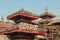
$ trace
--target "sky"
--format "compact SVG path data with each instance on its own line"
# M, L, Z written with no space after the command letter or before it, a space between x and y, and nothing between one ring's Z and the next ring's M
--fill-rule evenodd
M23 8L24 8L25 11L32 12L32 13L40 15L41 14L45 11L46 5L50 14L51 13L58 16L56 17L59 17L60 13L60 0L0 0L0 18L3 16L5 18L9 15L10 15L18 11Z

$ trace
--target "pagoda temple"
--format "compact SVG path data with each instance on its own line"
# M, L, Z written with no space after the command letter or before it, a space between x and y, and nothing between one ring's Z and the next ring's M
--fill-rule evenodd
M42 18L42 21L40 22L44 23L48 23L54 20L50 20L55 17L56 17L56 16L48 12L47 6L44 13L39 15L40 18Z
M47 8L46 6L45 12L39 15L34 14L30 12L24 10L23 8L20 10L19 11L7 16L7 20L8 19L5 23L4 20L3 16L1 19L2 19L0 22L0 34L2 38L3 39L0 38L2 40L4 40L5 37L7 38L5 40L59 40L60 38L60 30L59 32L60 28L59 30L60 22L60 21L56 20L57 21L51 19L57 16L56 15L49 13ZM33 21L39 19L40 18L43 20ZM13 22L13 23L9 21L10 20L14 21Z
M41 34L45 34L45 32L38 32L38 24L34 22L31 21L34 20L40 17L37 15L33 15L32 13L25 11L22 9L20 11L14 14L8 16L7 19L9 20L13 20L15 22L15 26L17 26L17 29L12 31L15 31L11 33L13 36L13 33L16 34L14 33L21 34L21 38L18 40L22 40L20 39L25 40L23 39L30 40L34 40L34 37L37 35ZM13 39L15 39L14 36ZM26 36L26 37L25 38L25 36ZM17 37L17 39L18 39L18 38Z

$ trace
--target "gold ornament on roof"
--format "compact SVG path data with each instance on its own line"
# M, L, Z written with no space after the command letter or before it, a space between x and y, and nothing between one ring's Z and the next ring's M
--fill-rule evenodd
M45 13L48 13L48 8L46 6Z
M23 11L25 9L23 8L20 10Z
M1 20L4 20L3 16L2 15Z

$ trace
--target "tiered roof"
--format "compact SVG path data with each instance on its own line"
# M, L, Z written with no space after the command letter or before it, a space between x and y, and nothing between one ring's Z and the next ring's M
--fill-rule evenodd
M2 16L0 22L0 27L10 27L11 25L9 20L5 21L4 22L4 18Z
M48 12L47 8L45 9L45 12L43 14L39 15L39 16L35 15L29 12L25 11L22 9L19 11L11 15L10 15L7 17L8 20L13 20L14 19L14 20L18 18L19 19L22 15L23 17L27 17L31 19L36 19L39 18L39 17L42 18L42 17L46 17L46 16L53 18L56 16ZM12 33L12 32L26 32L26 33L33 33L33 34L43 34L47 32L39 32L38 31L37 32L32 30L20 30L19 27L13 26L13 27L8 27L8 28L5 28L8 29L6 32L5 29L2 34L5 34L5 33L8 34L8 33ZM52 20L48 19L41 20L40 24L42 22L43 24L44 22L51 22ZM39 24L39 22L33 22L31 21L31 23L33 23L33 24ZM25 21L24 19L23 21ZM17 17L17 16L19 16ZM18 17L19 17L19 18Z
M40 20L40 23L46 23L44 22L49 23L53 21L54 20L47 19L43 19L45 20Z
M45 12L43 14L39 15L40 18L45 17L47 16L52 18L57 17L53 14L49 13L47 8L46 6Z
M56 20L55 20L47 24L48 25L52 25L56 23L58 26L58 22L60 25L60 19Z
M21 10L15 13L13 13L13 14L8 16L7 19L11 20L13 17L20 16L24 16L29 18L36 19L40 17L29 12L25 11L22 9Z

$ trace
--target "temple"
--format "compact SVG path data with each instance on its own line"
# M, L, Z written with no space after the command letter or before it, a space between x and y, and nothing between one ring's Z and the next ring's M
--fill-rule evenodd
M53 20L51 19L56 17L57 16L48 12L48 8L46 6L45 12L39 15L34 14L30 12L24 10L23 8L20 10L19 11L7 16L7 19L9 20L5 21L4 20L3 16L0 21L0 39L3 40L59 40L60 38L60 26L59 28L60 24L60 20L56 19L58 20ZM38 19L41 18L41 20L36 21L34 21ZM11 21L12 21L12 22L11 23Z

